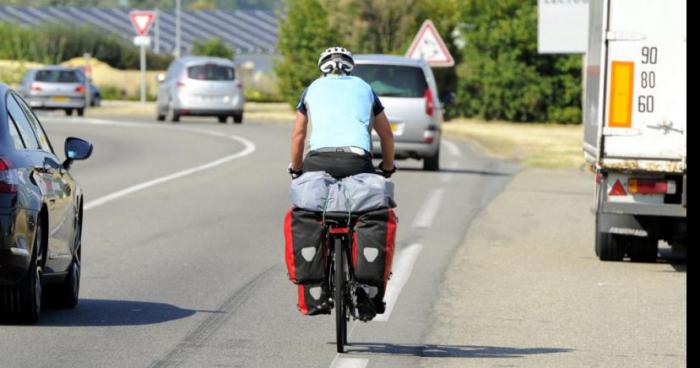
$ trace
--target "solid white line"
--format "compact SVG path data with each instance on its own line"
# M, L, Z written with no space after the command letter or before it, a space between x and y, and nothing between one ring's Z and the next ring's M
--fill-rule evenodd
M443 140L442 142L445 146L451 155L458 157L462 157L462 153L457 144L454 143L448 140Z
M444 194L444 189L440 188L438 189L433 189L428 195L417 215L413 222L413 227L418 228L427 228L431 226L434 218L441 204Z
M368 359L354 358L350 358L340 357L340 354L337 354L330 366L330 368L364 368L368 365L369 361Z
M168 129L192 132L230 139L238 142L244 145L244 149L241 151L210 162L205 164L177 172L138 184L129 187L98 198L89 202L84 205L84 210L89 210L142 190L212 168L248 155L254 152L256 148L254 143L244 138L233 135L228 135L221 133L202 129L183 127L159 126L159 125L97 119L82 119L78 120L62 119L56 119L54 120L80 124L108 125L128 127Z
M421 244L415 243L403 249L397 257L397 261L392 268L392 275L388 283L385 295L386 309L384 313L376 316L372 321L386 322L388 321L402 289L406 284L411 274L414 265L423 247Z

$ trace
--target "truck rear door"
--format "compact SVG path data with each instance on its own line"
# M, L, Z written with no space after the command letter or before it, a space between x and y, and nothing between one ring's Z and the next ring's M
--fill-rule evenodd
M686 118L686 2L679 0L615 0L608 2L607 32L604 36L607 41L606 69L602 139L602 153L599 158L601 166L612 169L620 169L673 172L685 171L686 143L687 139Z

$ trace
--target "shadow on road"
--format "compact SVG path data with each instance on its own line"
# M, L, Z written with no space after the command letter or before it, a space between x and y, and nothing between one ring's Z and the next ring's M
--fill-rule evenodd
M514 358L523 357L528 355L561 353L570 352L575 349L559 348L517 348L485 346L434 345L433 344L415 345L380 343L353 343L347 347L347 353L372 354L401 355L434 358Z
M466 174L471 175L494 176L512 176L514 173L506 172L489 171L479 170L474 170L454 168L443 168L436 172L441 173ZM422 168L405 167L401 167L398 171L414 172L435 173L435 172L423 170Z
M212 313L221 313L216 311L201 311L181 308L171 304L163 303L139 301L111 300L95 299L80 299L76 308L71 310L53 309L43 309L38 325L43 326L83 327L98 326L127 326L155 324L189 317L199 312Z

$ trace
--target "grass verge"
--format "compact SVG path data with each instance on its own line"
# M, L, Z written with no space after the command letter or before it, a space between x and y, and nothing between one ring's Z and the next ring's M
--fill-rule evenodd
M443 131L446 137L466 139L475 142L489 154L496 157L515 160L529 167L550 168L560 168L579 167L585 162L582 149L583 126L577 125L533 124L505 122L489 122L460 118L448 122L443 125Z

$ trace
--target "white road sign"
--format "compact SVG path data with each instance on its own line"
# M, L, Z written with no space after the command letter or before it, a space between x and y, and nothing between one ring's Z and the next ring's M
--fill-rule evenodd
M143 46L147 47L150 46L151 41L151 37L147 36L135 36L133 40L135 46Z
M421 27L408 50L406 57L413 59L424 59L431 67L450 67L454 65L454 60L448 49L431 20L426 20Z
M142 36L146 35L155 17L155 11L137 11L130 11L129 15L132 24L138 35Z

